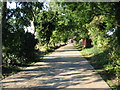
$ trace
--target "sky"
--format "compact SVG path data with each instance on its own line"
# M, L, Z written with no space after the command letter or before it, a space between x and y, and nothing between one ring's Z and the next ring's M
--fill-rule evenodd
M11 3L7 2L7 8L16 8L16 3L14 2Z
M16 8L16 3L15 2L9 3L8 1L7 6L9 8ZM42 1L43 2L44 1L44 4L47 5L48 5L48 4L51 0L39 0L37 1Z
M16 8L16 3L15 2L11 2L11 3L10 2L7 2L7 8L14 9ZM34 25L33 25L33 22L31 22L31 26L28 27L25 27L25 31L27 31L28 28L28 32L34 33ZM44 6L48 6L48 4L50 0L45 0L45 2L44 2ZM47 10L47 8L44 8L44 10ZM41 0L40 0L41 1ZM42 1L43 1L43 0Z

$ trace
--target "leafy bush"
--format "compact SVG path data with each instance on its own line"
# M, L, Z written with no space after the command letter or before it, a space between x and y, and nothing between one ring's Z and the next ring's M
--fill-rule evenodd
M83 49L81 52L85 57L89 57L86 59L90 60L90 61L95 67L95 68L99 69L103 69L105 73L105 75L109 75L109 77L105 76L106 78L104 79L115 80L116 82L120 82L120 51L119 53L120 49L118 45L118 47L116 46L115 48L115 45L110 45L112 46L106 49L102 48L95 48L95 47L87 49ZM117 84L116 85L117 87Z
M38 42L36 38L35 40L35 36L32 34L27 32L27 34L26 32L23 36L21 48L20 56L22 56L29 60L30 58L30 60L35 58L34 57L35 53L34 55L35 50L35 46Z
M35 38L34 40L34 35L33 35L30 33L25 33L19 32L19 35L18 32L15 32L13 35L12 37L11 35L12 41L7 40L5 45L4 43L3 45L3 49L2 47L3 51L2 54L3 60L3 64L6 64L6 66L14 65L16 64L20 64L20 63L22 64L33 59L34 59L35 51L35 45L37 44L37 40Z
M92 21L88 24L86 25L88 30L88 34L89 34L92 40L92 44L95 46L100 47L107 46L109 43L110 39L106 33L105 26L106 26L105 23L105 16L103 15L99 15L101 16L95 16Z

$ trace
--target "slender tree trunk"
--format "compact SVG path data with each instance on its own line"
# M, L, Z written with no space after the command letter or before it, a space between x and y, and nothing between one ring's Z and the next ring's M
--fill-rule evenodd
M1 40L4 46L5 43L4 40L5 42L6 36L7 31L5 30L6 28L5 29L6 25L6 17L7 13L6 15L7 9L7 2L3 1L2 4L2 23L1 21L2 25L1 23L2 27L1 25L2 29L0 35L1 33L1 36L2 40Z
M53 44L55 48L55 43L53 43Z
M116 2L118 3L115 3L116 15L117 26L116 35L117 36L119 45L120 45L120 2Z
M2 70L2 36L3 36L2 34L5 33L3 31L5 31L5 25L6 25L6 10L7 10L7 2L4 1L2 2L2 21L0 26L0 72L3 72L1 71ZM4 35L6 35L4 34Z
M36 22L35 18L36 14L36 8L37 10L36 6L33 10L33 19L34 31L34 36L36 31L36 27L35 22Z
M2 2L2 30L6 29L5 28L6 22L6 16L7 6L7 2Z
M36 28L35 21L33 21L34 31L33 35L34 33L34 36L36 32Z

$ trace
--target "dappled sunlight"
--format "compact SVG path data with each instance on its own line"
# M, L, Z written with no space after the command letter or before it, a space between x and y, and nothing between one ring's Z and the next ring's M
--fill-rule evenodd
M107 84L103 81L101 77L95 72L94 71L93 67L83 58L81 56L78 50L77 52L76 49L72 46L74 45L67 45L57 50L57 52L55 52L45 57L41 62L37 62L36 64L29 67L24 70L25 71L19 72L19 73L7 78L2 81L3 82L3 86L8 87L15 87L17 86L19 88L23 87L36 88L91 88L108 88ZM68 48L72 49L68 51L67 50ZM65 48L65 53L64 51ZM62 52L60 51L63 50Z

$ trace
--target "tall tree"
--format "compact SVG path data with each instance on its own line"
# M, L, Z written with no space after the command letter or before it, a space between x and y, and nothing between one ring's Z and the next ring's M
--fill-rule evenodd
M2 52L3 59L3 63L7 65L8 64L9 66L11 62L11 64L19 63L23 63L30 60L34 58L34 56L35 48L34 48L37 43L37 39L36 41L35 36L30 33L26 32L25 33L25 28L23 27L27 26L26 27L30 26L30 21L32 21L34 16L33 15L32 9L34 5L34 3L20 2L16 2L16 8L12 9L13 8L6 8L6 23L4 27L2 28L4 28L3 35L3 47L2 45L3 53ZM40 6L41 8L41 5Z

